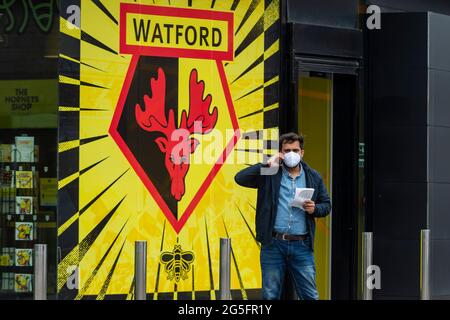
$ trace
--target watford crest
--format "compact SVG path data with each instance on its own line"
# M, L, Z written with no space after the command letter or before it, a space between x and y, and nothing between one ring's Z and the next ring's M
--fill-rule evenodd
M111 135L176 232L180 232L239 138L239 129L223 65L225 61L233 60L233 13L227 12L131 4L120 4L120 53L133 55L118 101L110 129ZM170 260L168 254L160 258L175 278L183 277L183 272L189 264L189 258L174 248L174 261ZM207 137L219 133L224 137L226 130L235 132L218 152L206 152L215 142ZM205 155L215 160L204 159Z

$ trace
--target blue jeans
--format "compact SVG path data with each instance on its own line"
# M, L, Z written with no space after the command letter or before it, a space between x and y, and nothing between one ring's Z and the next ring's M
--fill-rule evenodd
M316 272L313 251L309 248L310 237L306 239L297 241L287 241L274 238L271 244L266 245L262 245L260 258L262 271L262 281L263 299L268 300L273 300L280 299L286 270L288 270L292 276L298 297L303 300L318 300L318 294L316 286L315 276Z

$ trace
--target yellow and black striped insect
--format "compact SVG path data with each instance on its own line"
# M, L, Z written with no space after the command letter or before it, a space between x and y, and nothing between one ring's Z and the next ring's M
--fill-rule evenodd
M193 251L184 251L181 249L181 245L175 245L172 252L162 252L160 258L160 262L165 265L165 270L168 274L168 280L173 280L174 278L176 282L179 282L180 278L184 280L188 278L187 273L191 270L191 265L195 258Z

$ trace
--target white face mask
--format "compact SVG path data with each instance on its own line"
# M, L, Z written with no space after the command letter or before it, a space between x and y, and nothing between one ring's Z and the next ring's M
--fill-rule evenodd
M285 154L284 153L284 158L283 162L287 167L292 168L296 167L300 162L301 160L301 155L297 153L292 151Z

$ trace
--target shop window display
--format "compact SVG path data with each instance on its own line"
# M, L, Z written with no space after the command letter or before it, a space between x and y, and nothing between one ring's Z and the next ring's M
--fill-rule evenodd
M57 1L34 2L18 1L9 1L0 6L0 299L32 299L34 287L34 244L47 244L48 294L50 299L56 296L56 273L57 251L56 233L57 175L56 171L58 88L57 76L58 60L58 44ZM43 19L44 10L47 13Z

